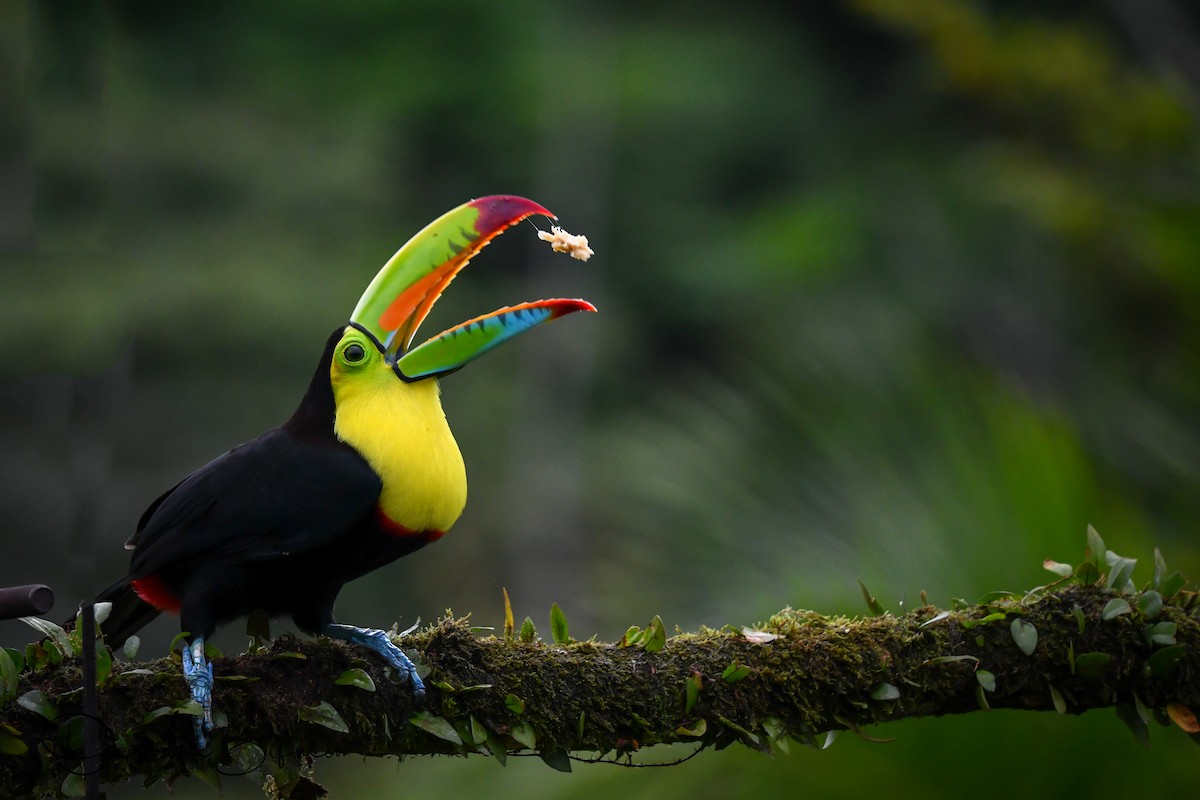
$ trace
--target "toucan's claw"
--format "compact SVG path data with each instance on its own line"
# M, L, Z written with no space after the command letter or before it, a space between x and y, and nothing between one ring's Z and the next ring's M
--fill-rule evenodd
M393 644L386 632L378 629L362 628L335 623L331 623L323 628L321 632L328 637L343 640L369 649L379 654L395 669L409 680L415 704L423 704L425 697L425 686L418 674L416 666L400 648Z
M189 645L185 644L182 651L183 674L195 701L203 709L203 716L193 718L193 724L199 748L203 750L207 745L206 732L213 730L212 703L212 691L214 679L212 662L204 660L204 637L198 637Z

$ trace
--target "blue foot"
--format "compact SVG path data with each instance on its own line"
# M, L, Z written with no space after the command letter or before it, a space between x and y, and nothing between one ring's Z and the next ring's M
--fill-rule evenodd
M206 732L213 730L212 706L213 668L212 663L204 659L204 637L198 637L189 645L185 644L182 650L183 674L194 699L204 711L203 717L193 717L193 723L199 749L204 749L207 744Z
M343 640L369 649L379 654L402 675L406 675L410 683L414 699L419 703L424 700L425 687L417 672L416 666L399 647L392 643L385 631L332 623L323 628L321 632L328 637Z

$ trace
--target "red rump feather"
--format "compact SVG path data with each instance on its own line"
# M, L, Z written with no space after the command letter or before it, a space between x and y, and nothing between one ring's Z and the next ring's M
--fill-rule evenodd
M135 593L145 602L162 611L178 614L182 605L179 599L164 583L158 575L151 575L144 578L132 580L131 585Z

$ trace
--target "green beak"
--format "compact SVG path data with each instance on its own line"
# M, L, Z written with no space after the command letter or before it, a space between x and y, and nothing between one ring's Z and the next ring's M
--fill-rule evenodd
M554 219L554 214L529 199L499 195L472 200L444 214L411 238L381 269L361 297L349 322L370 335L402 380L413 381L452 372L483 353L524 332L566 314L579 310L596 311L590 303L576 299L541 300L500 309L449 329L412 348L411 344L418 328L451 281L486 244L509 227L536 213Z

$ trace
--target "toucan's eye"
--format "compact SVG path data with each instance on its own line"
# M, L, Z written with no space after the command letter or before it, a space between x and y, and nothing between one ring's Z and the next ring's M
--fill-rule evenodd
M352 343L344 349L343 356L347 363L356 364L360 362L364 359L366 354L364 349L360 344Z

